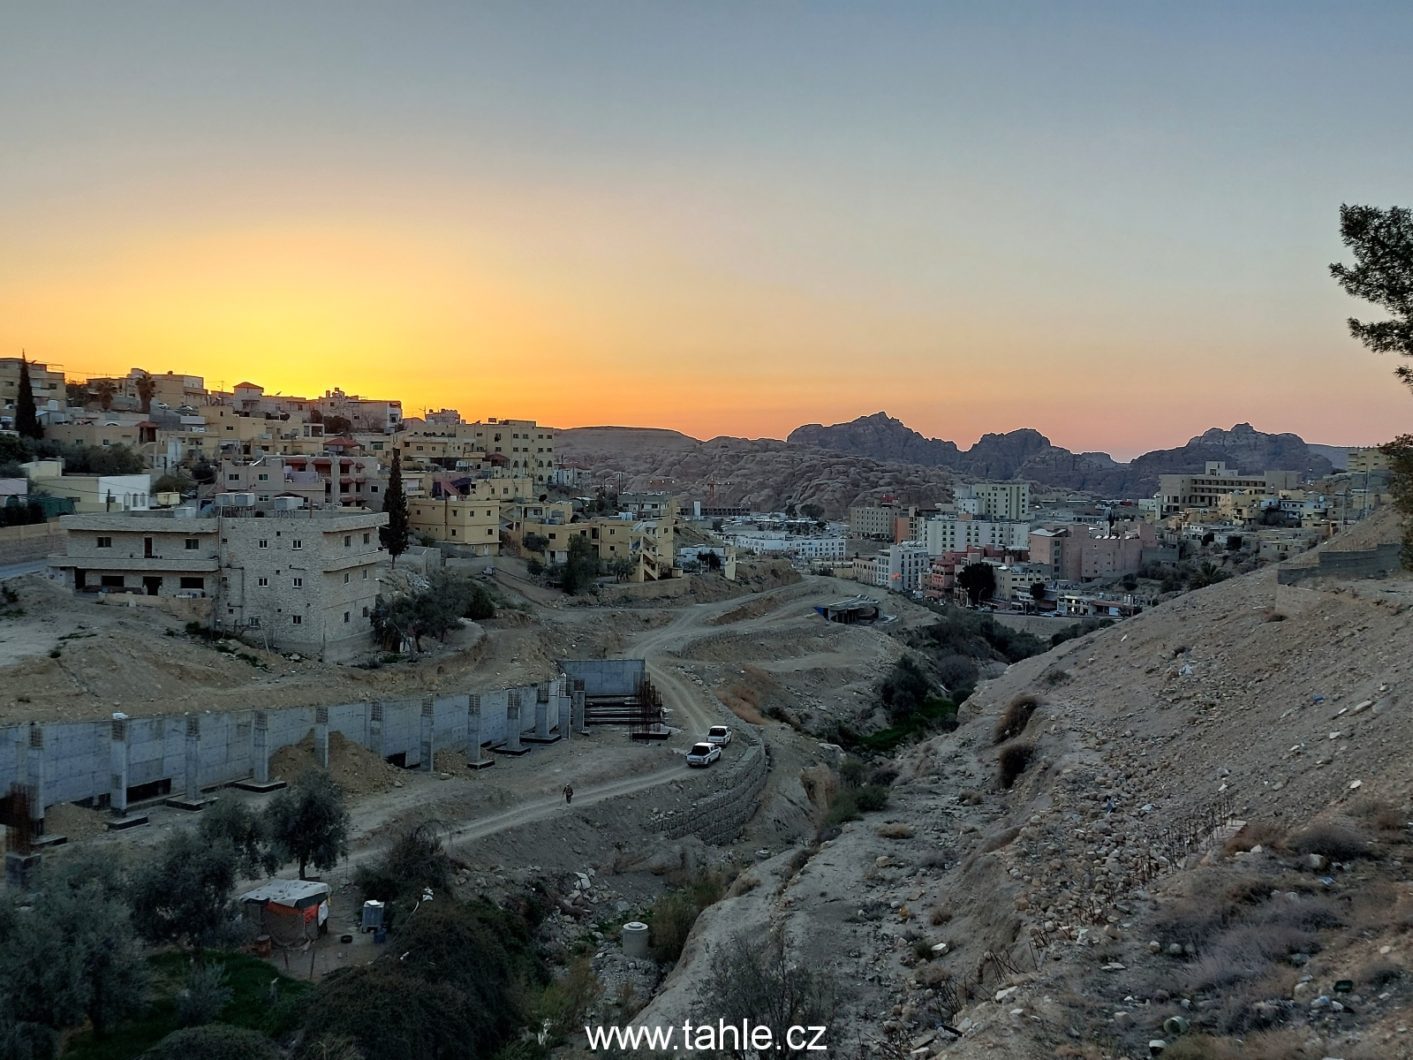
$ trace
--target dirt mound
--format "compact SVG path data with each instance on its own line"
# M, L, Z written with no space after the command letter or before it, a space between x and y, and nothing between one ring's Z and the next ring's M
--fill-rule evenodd
M329 735L329 774L350 798L388 791L399 781L401 771L369 750L336 732ZM318 767L315 752L315 738L312 730L299 743L280 749L271 757L270 772L273 778L290 781Z

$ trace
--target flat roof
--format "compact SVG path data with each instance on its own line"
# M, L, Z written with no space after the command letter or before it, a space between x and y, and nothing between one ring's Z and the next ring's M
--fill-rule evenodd
M330 886L326 883L315 881L273 879L238 897L241 902L275 902L282 905L295 906L301 901L316 897L327 897L330 893Z

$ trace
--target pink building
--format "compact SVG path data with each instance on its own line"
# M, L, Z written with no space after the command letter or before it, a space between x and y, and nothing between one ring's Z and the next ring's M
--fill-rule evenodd
M1029 536L1031 561L1048 569L1052 580L1073 582L1120 576L1137 572L1142 563L1143 550L1157 547L1156 531L1153 524L1141 521L1128 521L1108 527L1064 527L1034 529Z

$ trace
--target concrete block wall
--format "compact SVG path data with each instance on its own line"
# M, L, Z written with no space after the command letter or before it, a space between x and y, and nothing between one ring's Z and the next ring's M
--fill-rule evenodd
M113 769L111 720L41 725L44 742L44 805L105 798L111 793ZM389 757L402 753L406 767L422 765L422 698L334 705L328 708L328 731ZM174 794L185 789L188 720L182 715L128 719L127 732L128 788L169 780ZM198 784L206 789L254 776L254 710L200 713ZM436 696L433 701L434 748L464 751L469 729L466 693ZM315 729L316 709L310 706L267 710L269 756L304 739ZM0 791L28 779L29 725L0 726ZM481 739L485 745L506 740L506 710L511 688L482 693ZM534 731L536 685L519 686L522 701L521 728L525 734ZM375 747L375 709L382 714L380 746ZM550 709L550 728L558 728L558 709Z
M643 660L559 660L560 669L572 679L577 678L585 681L585 692L588 697L605 696L631 695L636 693L640 682L646 674L646 667Z
M1401 547L1396 543L1387 543L1369 549L1355 550L1329 550L1318 553L1318 562L1315 564L1277 568L1277 584L1292 585L1308 580L1324 577L1372 577L1399 569Z

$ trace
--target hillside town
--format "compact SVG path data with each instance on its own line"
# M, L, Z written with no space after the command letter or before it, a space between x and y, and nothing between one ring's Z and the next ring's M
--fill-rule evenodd
M1123 618L1169 593L1288 559L1312 548L1390 502L1387 459L1378 449L1351 449L1341 470L1317 477L1293 468L1237 469L1215 460L1192 472L1163 474L1153 496L1106 498L1016 481L956 481L948 496L928 505L895 503L889 496L832 513L809 501L761 513L667 490L615 491L589 467L556 456L556 431L527 418L466 421L450 408L407 417L398 398L363 398L335 388L314 399L272 394L247 381L225 391L208 388L200 375L132 369L122 377L68 380L58 366L13 357L0 359L0 427L12 440L0 486L10 540L0 544L6 559L36 562L43 547L51 576L76 593L135 593L214 628L260 635L267 643L331 659L349 658L367 648L368 622L380 591L376 568L384 505L396 462L415 553L407 561L523 556L539 570L564 567L575 537L589 541L605 577L630 584L666 580L710 566L731 580L742 556L779 556L799 568L922 599L1023 616ZM25 449L14 423L21 385L28 385L41 438ZM309 538L267 539L262 523L233 521L263 515L307 522ZM303 552L292 567L284 548Z

